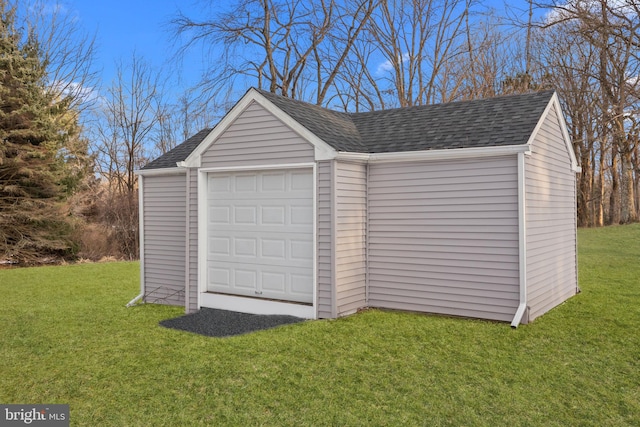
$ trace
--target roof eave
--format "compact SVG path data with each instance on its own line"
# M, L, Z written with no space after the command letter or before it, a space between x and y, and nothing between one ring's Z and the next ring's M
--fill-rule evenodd
M142 169L134 171L136 175L144 177L155 176L163 176L178 175L186 173L186 168L181 166L174 167L164 168ZM183 161L179 163L184 163Z
M474 147L449 149L426 150L384 153L364 153L338 152L336 156L337 160L361 161L371 163L409 162L411 161L436 160L461 159L510 155L520 153L531 154L531 147L527 144L521 144L517 145L492 146L488 147Z

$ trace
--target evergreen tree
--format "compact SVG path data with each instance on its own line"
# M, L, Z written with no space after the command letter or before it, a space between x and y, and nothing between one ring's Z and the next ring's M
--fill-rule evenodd
M73 254L74 245L70 238L72 228L70 220L62 211L62 203L86 173L86 142L80 140L77 114L69 108L68 103L63 94L58 94L46 87L46 68L35 31L31 30L26 34L16 28L16 8L0 0L0 234L0 260L9 259L18 262L33 262L44 257L64 257Z

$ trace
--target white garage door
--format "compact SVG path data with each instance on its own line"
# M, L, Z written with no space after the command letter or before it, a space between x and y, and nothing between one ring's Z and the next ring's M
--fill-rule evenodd
M208 251L207 255L208 273L207 291L228 294L309 303L313 302L313 178L311 169L293 169L224 173L208 173Z

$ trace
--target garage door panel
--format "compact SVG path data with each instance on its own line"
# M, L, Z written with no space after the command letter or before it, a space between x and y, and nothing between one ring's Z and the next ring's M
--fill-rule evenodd
M266 193L280 192L284 192L286 189L286 173L282 172L273 172L269 173L263 173L261 179L262 191Z
M313 175L311 170L296 170L220 173L209 173L208 265L210 274L208 291L302 302L313 302Z
M280 204L263 204L256 206L259 200L254 199L245 201L216 201L216 204L211 203L209 209L209 225L234 225L253 226L257 227L264 226L279 226L284 227L300 225L307 226L312 226L313 222L313 209L311 200L303 204L298 201Z
M313 278L309 275L303 274L291 274L291 293L302 296L306 296L308 293L307 289L312 283Z
M238 289L252 291L257 289L257 276L258 272L254 269L236 268L232 269L234 279L233 286Z
M313 255L313 246L312 241L308 240L297 240L292 238L289 242L289 259L300 262L307 262L312 259Z
M308 268L294 267L284 264L266 265L220 262L210 262L208 291L255 297L288 300L298 302L309 302L312 297L312 276L308 274Z
M231 223L231 206L213 206L209 208L209 220L210 224L221 224L225 225Z
M262 238L260 241L260 248L262 257L271 260L279 260L286 261L286 251L287 243L284 239Z
M210 265L208 270L209 282L209 290L214 291L227 291L231 289L231 273L230 269L226 266L219 268Z
M236 257L249 257L253 259L257 257L257 238L234 238L233 241L234 242L233 249L233 255Z
M276 292L282 294L286 292L286 274L282 273L270 272L262 272L262 286L263 292Z
M233 210L233 224L239 224L247 226L256 225L258 224L257 217L257 207L253 206L236 206Z
M250 197L256 196L262 199L268 199L274 196L280 196L298 198L309 198L313 188L313 175L306 170L302 170L297 172L288 171L290 172L271 173L267 172L249 173L235 176L232 174L210 174L209 179L209 194L221 199L240 200Z
M228 237L211 237L209 240L209 250L210 254L209 258L212 258L211 255L216 256L230 256L231 254L230 250L231 246L231 239Z
M225 237L211 236L209 240L209 254L207 258L209 261L242 262L249 262L267 264L276 260L295 265L312 265L313 257L313 240L305 232L289 233L288 239L282 238L282 234L276 231L259 233L261 237L256 237L255 233L236 229L237 233L232 233Z
M305 171L291 171L291 182L290 189L293 191L302 191L306 193L310 192L313 188L313 179L312 174Z

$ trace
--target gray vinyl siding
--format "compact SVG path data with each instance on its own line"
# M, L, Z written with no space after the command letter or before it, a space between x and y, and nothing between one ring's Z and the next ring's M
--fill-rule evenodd
M334 175L336 192L334 209L336 233L335 251L336 257L335 271L336 293L336 308L338 316L350 314L366 306L366 216L367 166L363 164L336 162L336 167Z
M525 158L526 184L527 278L527 290L530 321L534 319L575 294L577 289L576 264L576 211L575 174L572 170L570 157L558 121L557 112L552 108L532 144L532 155Z
M334 298L333 290L332 243L332 214L333 206L332 175L334 162L330 161L318 162L316 170L317 180L317 225L317 314L318 318L333 318L333 302Z
M143 188L144 266L144 281L145 293L144 300L148 302L175 305L185 305L185 249L186 199L185 200L186 176L182 175L143 177Z
M369 214L368 230L369 282L369 306L511 321L519 303L518 218L517 193L517 159L515 155L504 157L426 162L374 164L369 166L369 187L368 192Z
M206 151L201 155L201 167L229 167L274 164L314 162L314 147L284 124L272 114L254 101L249 105Z
M189 178L189 184L187 197L188 203L188 215L189 215L187 235L188 243L188 284L187 288L188 292L188 300L186 306L186 312L191 313L197 311L198 307L198 272L197 270L198 264L198 174L197 169L192 168L188 170Z

